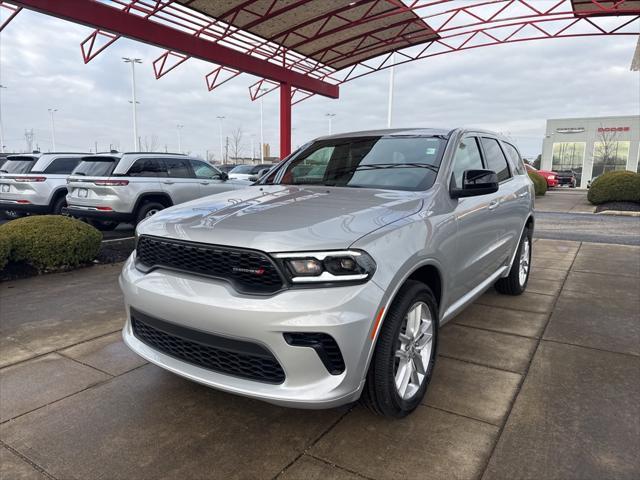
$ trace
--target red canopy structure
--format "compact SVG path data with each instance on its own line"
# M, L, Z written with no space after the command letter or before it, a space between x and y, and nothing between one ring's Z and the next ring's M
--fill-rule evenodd
M214 63L215 67L206 77L207 88L211 91L242 73L252 74L261 78L249 88L252 100L280 88L280 156L289 155L291 147L291 105L317 94L337 99L341 84L396 65L434 56L488 46L534 40L601 35L637 35L640 16L640 0L429 0L40 0L0 0L0 6L10 11L0 31L23 7L95 28L81 45L84 62L88 62L122 36L167 49L153 64L155 76L159 79L192 57Z

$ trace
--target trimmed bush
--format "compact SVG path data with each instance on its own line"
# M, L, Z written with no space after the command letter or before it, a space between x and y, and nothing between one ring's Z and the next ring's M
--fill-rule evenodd
M11 243L9 238L5 235L0 235L0 271L4 268L8 262L11 247Z
M640 173L619 170L621 171L613 171L605 173L597 178L592 184L588 192L588 199L591 203L596 205L609 202L620 202L627 201L640 203Z
M99 251L102 234L95 228L85 223L68 217L52 215L28 217L17 219L0 226L0 237L8 238L11 246L9 257L9 261L24 262L31 265L40 271L68 267L74 267L92 261Z
M529 177L532 181L534 185L535 193L536 196L540 196L545 195L548 187L546 179L541 175L535 172L530 171L532 172L528 172Z

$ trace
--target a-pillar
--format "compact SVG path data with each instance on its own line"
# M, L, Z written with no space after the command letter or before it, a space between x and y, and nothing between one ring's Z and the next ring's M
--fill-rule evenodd
M291 85L286 83L281 83L280 86L280 157L281 159L287 156L291 153Z

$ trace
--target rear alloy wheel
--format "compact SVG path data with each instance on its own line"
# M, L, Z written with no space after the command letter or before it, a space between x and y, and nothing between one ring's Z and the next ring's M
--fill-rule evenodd
M67 205L66 200L64 197L60 197L62 198L57 199L54 204L52 210L52 214L55 215L61 215L62 213L63 207L64 209Z
M136 223L140 223L141 221L154 215L166 207L160 203L156 202L147 202L142 205L138 211L138 214L136 219Z
M368 373L362 397L362 403L377 414L399 418L406 416L418 406L423 398L432 375L436 357L438 326L438 310L435 298L431 290L424 284L414 281L408 281L402 288L391 306L382 326Z
M530 272L532 249L532 243L531 234L528 228L525 228L513 263L508 276L500 279L495 284L496 290L500 293L510 295L520 295L525 291L528 281Z

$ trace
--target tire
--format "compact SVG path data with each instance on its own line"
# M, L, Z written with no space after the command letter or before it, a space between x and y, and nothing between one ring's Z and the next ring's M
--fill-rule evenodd
M6 219L8 220L12 220L23 217L25 215L14 210L5 210L1 212L0 211L1 216Z
M528 282L530 271L532 247L531 231L526 227L520 240L516 254L508 276L500 279L495 283L495 287L498 292L503 294L516 296L522 294L525 290ZM521 265L524 270L523 276L520 275ZM526 264L522 264L526 261Z
M158 202L150 201L142 204L139 209L136 218L136 224L139 223L146 218L164 209L166 207Z
M424 396L431 378L436 358L438 331L438 309L436 300L430 288L420 282L409 280L400 290L388 311L380 332L368 372L361 400L364 406L379 415L396 418L402 418L417 408ZM412 343L401 339L413 337L407 328L408 313L419 305L424 313L421 317L430 316L430 329L425 330L432 335L426 343L423 336L421 341ZM401 377L400 371L402 367L404 372L410 371L408 383L404 390L397 386L396 376ZM420 374L415 366L421 357L424 375ZM397 352L402 352L404 356L398 356ZM418 349L420 342L424 346ZM421 327L425 325L422 319Z
M87 219L87 223L101 231L111 231L115 229L119 224L118 222L110 221L104 221L92 219Z
M61 197L54 201L53 206L51 212L54 215L61 215L62 213L62 209L67 206L66 200L64 196Z

